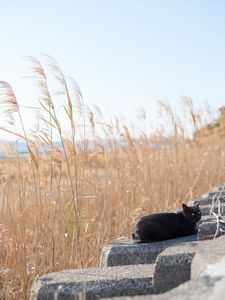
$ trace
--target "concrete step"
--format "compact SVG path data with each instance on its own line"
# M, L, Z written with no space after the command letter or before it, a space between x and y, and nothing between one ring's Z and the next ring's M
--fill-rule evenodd
M131 241L132 240L127 240L117 241L111 244L106 245L102 250L100 260L100 267L104 267L124 265L147 264L151 264L155 262L158 255L164 250L169 247L174 245L178 245L183 243L197 240L197 235L188 236L159 242L136 244Z
M190 280L191 276L191 264L194 257L197 251L200 242L191 242L189 243L187 242L183 244L170 247L163 251L158 257L156 261L155 270L153 280L153 288L154 294L163 293L173 288L186 281Z
M195 280L191 280L182 284L175 288L165 293L157 295L136 296L132 297L116 297L112 300L168 300L166 299L173 300L220 300L224 299L225 289L225 278L216 278L202 277Z
M225 257L225 237L224 235L220 237L213 240L203 241L198 244L198 248L195 256L192 263L191 270L191 279L195 279L202 275L205 269L212 264L219 262L222 258L223 257ZM224 277L225 275L225 263L224 265Z
M212 210L212 205L202 205L200 200L200 209L203 216L210 215L211 211L216 212L214 213L218 214L218 207L219 206L215 205ZM221 215L225 215L225 203L221 203L220 209L221 209L220 211Z
M141 295L153 293L152 280L153 282L154 265L140 265L116 267L66 270L60 272L50 273L39 277L32 286L30 300L51 300L55 299L59 300L82 299L92 300L109 297L135 295Z
M210 217L206 216L206 218L203 218L198 228L197 240L208 240L216 238L225 234L225 222L225 217L221 217L221 219L217 219L214 215L214 217Z
M210 241L195 242L187 244L183 247L172 247L165 250L157 259L153 283L153 291L154 295L139 296L131 297L117 297L112 300L163 300L167 299L174 300L219 300L224 299L225 289L225 236L220 237L220 238ZM156 275L158 262L161 262L161 271L162 277L158 279ZM184 283L174 288L173 285L175 280L178 284L179 276L183 277ZM155 286L155 281L156 281L160 289L160 295L155 295L157 291L157 286ZM163 293L165 285L167 288L171 287L167 292ZM189 276L191 280L185 281ZM162 263L163 259L166 262ZM186 255L187 260L184 259ZM180 271L179 268L179 263L180 265Z
M161 252L158 256L155 264L146 264L127 266L85 269L79 270L67 270L60 272L52 273L42 276L33 284L31 292L31 300L66 299L78 299L81 297L92 300L109 297L152 294L165 292L190 279L191 269L191 262L196 252L198 242L185 242L170 247Z

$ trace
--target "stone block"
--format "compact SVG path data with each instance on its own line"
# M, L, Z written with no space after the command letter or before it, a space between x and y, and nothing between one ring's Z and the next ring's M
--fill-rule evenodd
M151 293L153 291L152 286L152 281L154 266L152 265L136 265L134 266L113 267L103 268L77 269L51 273L42 276L33 283L30 296L30 300L74 300L82 299L93 300L101 298L130 295L142 295Z
M208 215L210 215L212 209L212 205L200 205L201 212L203 216ZM225 205L223 202L221 205L220 211L221 215L225 215ZM214 211L217 215L218 211L218 207L216 204L213 209L213 213Z
M225 277L225 256L224 256L218 260L214 263L208 264L204 270L202 271L201 276L202 277Z
M209 218L205 220L200 223L198 229L197 240L207 240L215 238L221 235L225 234L225 232L219 231L217 234L217 221L215 217L213 218ZM223 228L224 230L224 224L223 226L221 225Z
M225 290L225 278L215 278L203 277L195 280L191 280L182 284L168 292L162 294L156 295L137 296L131 297L116 297L112 300L168 300L166 299L173 300L221 300L224 298Z
M157 257L162 251L171 246L184 243L184 242L195 241L197 240L197 235L190 235L192 236L187 236L175 239L172 239L160 242L146 243L134 243L131 241L122 240L124 241L117 241L104 247L103 248L101 253L100 262L100 267L116 266L123 265L148 264L154 263Z
M196 255L195 255L191 265L191 278L194 279L198 278L207 267L210 263L211 264L218 262L224 255L225 257L225 235L222 236L212 240L204 241L199 242L197 251Z
M154 293L158 294L159 293L163 293L169 290L190 279L191 275L191 263L197 250L198 245L197 241L192 243L187 243L181 246L176 246L168 248L159 255L156 262L153 280L153 287Z

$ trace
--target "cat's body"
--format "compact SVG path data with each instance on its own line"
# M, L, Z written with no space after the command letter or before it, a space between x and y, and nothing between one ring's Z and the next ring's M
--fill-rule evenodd
M134 227L132 234L132 238L134 242L141 243L166 240L194 234L197 232L197 228L196 224L201 218L201 212L198 205L189 207L182 203L183 210L176 213L161 213L153 214L148 216L142 217Z

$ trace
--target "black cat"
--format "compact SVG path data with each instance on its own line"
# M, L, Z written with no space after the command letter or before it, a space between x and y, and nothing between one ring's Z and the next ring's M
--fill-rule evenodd
M142 217L133 228L132 237L133 241L137 243L143 243L166 240L176 238L183 236L190 235L197 233L197 228L196 224L201 218L201 212L198 204L194 206L188 206L182 203L182 208L183 210L176 213L159 213L146 216Z

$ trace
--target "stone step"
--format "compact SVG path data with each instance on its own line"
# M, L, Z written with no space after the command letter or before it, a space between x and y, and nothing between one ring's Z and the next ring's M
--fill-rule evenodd
M213 239L225 234L225 223L223 223L225 219L225 217L224 217L217 221L218 220L214 217L209 217L205 219L203 217L203 219L199 225L198 229L197 240L206 240Z
M198 278L209 265L217 262L221 260L221 258L225 256L225 237L224 235L220 237L213 240L203 241L198 244L198 247L197 252L193 260L191 268L191 278L194 279Z
M157 271L157 261L153 282L153 293L157 293L156 281L160 288L159 292L163 294L129 297L117 297L112 300L163 300L167 299L174 300L219 300L224 299L225 289L225 235L212 241L205 241L194 243L190 243L183 247L172 247L165 250L157 259L161 264L161 273L162 277L157 279L156 273ZM184 279L189 277L191 279L173 289L173 285L175 280L178 284L179 274ZM169 291L162 293L166 286L167 288L172 287ZM185 260L185 256L187 256L187 260ZM163 259L166 262L162 263Z
M190 280L167 292L162 294L156 295L137 296L131 297L116 297L112 300L168 300L166 299L173 300L220 300L224 299L225 289L225 278L216 278L202 277L195 280Z
M78 269L64 270L64 271L46 274L38 278L32 287L31 292L30 300L48 300L53 299L62 300L83 299L92 300L109 297L135 295L141 295L153 293L152 283L154 270L154 265L148 264L150 265L140 265L100 268Z
M170 247L163 251L158 257L156 261L155 270L153 280L153 290L154 294L163 293L171 289L188 280L190 280L191 276L191 264L194 257L196 253L198 248L199 242L189 242L183 243L185 244Z
M178 245L186 242L193 241L197 241L197 235L190 235L192 236L187 236L175 239L165 240L167 241L149 243L137 244L133 243L131 240L127 240L117 241L111 244L106 245L102 250L100 258L100 267L104 267L124 265L147 264L151 264L155 262L157 257L162 251L171 246L178 244Z
M196 252L198 242L187 242L182 244L178 244L165 249L157 258L155 264L113 267L85 269L79 270L67 270L60 272L47 274L41 277L33 284L31 292L31 300L63 299L78 299L82 296L91 300L102 298L119 296L140 295L165 292L174 287L190 279L191 269L191 262Z
M155 271L153 278L153 294L159 294L164 293L171 289L176 287L181 284L191 279L191 265L193 258L196 253L198 246L199 242L188 242L182 245L179 245L165 249L158 257L156 261ZM153 297L149 295L144 297L140 296L133 297L129 297L113 298L116 299L122 299L120 300L127 299L147 299ZM169 299L168 297L163 299Z
M207 218L199 224L197 236L197 240L208 240L213 239L216 234L217 230L217 224L216 219L217 218L213 217L206 216Z
M213 207L213 211L212 209L212 205L201 205L200 203L200 209L203 216L210 215L211 211L211 210L217 214L218 214L218 207L217 205ZM220 210L220 212L222 216L225 215L225 203L221 203Z

